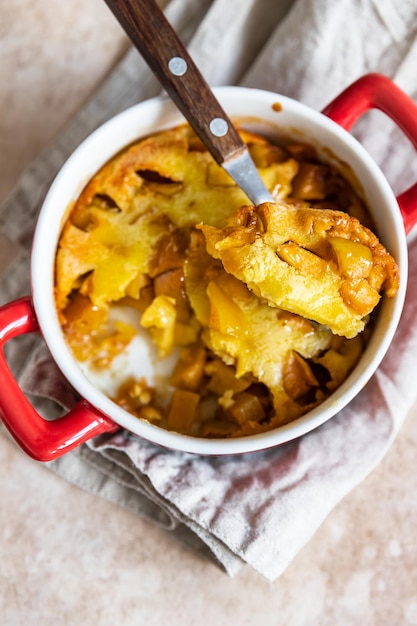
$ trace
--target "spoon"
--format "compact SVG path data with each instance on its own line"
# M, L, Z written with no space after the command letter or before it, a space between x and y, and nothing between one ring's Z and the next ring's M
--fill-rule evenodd
M238 214L236 226L220 229L208 226L201 226L209 253L222 261L226 271L245 283L256 294L273 306L292 312L328 327L336 334L352 338L364 328L367 316L377 304L382 288L392 297L398 288L398 269L394 260L379 243L374 235L346 213L309 207L298 207L276 202L264 184L248 151L237 130L222 108L155 0L104 0L165 89L218 164L222 166L255 206L242 209L250 211L244 224ZM372 279L371 267L378 267L379 283ZM260 232L251 233L251 226L256 229L260 222L263 226ZM330 258L317 256L317 251L327 251ZM369 275L373 281L372 286L367 279Z
M224 168L253 204L257 205L275 201L264 184L248 151L247 147L240 137L235 127L215 97L212 91L161 10L155 0L104 0L169 95L177 106L218 164Z

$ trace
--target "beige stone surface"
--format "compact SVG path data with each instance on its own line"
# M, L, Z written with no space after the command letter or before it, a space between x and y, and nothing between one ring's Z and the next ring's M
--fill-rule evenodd
M0 623L6 626L67 626L71 625L130 626L135 624L182 626L186 625L295 626L398 626L417 625L417 408L416 404L388 454L372 474L337 507L279 580L271 585L248 567L232 580L213 565L177 543L170 535L129 513L66 483L40 464L31 461L7 439L0 435ZM27 163L55 136L126 49L126 41L102 0L16 0L0 4L0 196L4 198Z
M125 35L102 0L47 0L15 0L11 2L0 2L0 138L1 142L0 159L0 198L6 194L25 165L56 136L86 99L95 86L99 84L116 60L122 55L128 44Z

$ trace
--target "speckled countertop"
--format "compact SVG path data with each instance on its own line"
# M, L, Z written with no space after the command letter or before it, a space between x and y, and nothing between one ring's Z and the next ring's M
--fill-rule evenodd
M417 625L417 404L388 454L373 473L337 507L279 580L271 585L248 567L232 580L214 566L177 543L170 535L125 511L73 487L28 458L0 434L0 622L5 626L127 625L137 624L182 626L192 624L287 626L341 626L355 625L396 626ZM128 44L102 0L47 0L16 0L12 3L0 2L0 198L4 198L27 163L52 140L124 52Z

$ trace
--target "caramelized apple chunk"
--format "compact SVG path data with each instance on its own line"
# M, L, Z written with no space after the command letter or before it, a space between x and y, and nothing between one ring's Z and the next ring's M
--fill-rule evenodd
M181 433L185 432L189 432L192 428L196 415L196 411L200 398L199 394L188 390L179 389L175 389L172 396L170 405L168 409L167 420L167 425L169 429L174 430Z
M141 324L144 328L148 329L158 349L159 358L163 358L172 352L174 344L174 337L176 317L175 299L171 297L163 295L158 295L152 302L142 315L141 320Z
M312 390L320 386L317 379L307 361L295 351L291 350L288 354L284 367L283 374L283 386L285 391L291 399L296 401L306 396Z

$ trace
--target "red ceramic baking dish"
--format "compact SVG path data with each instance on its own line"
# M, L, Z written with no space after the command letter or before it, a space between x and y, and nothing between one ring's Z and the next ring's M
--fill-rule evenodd
M358 364L345 382L322 404L294 422L262 434L232 439L204 439L171 432L135 417L110 400L83 372L65 342L57 316L54 299L54 268L57 243L69 208L93 174L117 152L139 138L159 130L176 126L184 121L174 104L165 98L152 99L126 110L99 128L78 147L62 168L49 190L40 213L34 237L31 261L31 295L10 303L0 309L0 412L3 422L22 449L33 458L43 461L55 459L97 435L125 429L138 436L170 449L205 455L235 454L256 451L279 445L315 429L336 414L358 394L378 367L392 340L400 318L406 292L407 274L407 234L417 221L417 183L396 197L382 172L364 148L348 131L368 109L377 108L392 118L417 148L417 105L388 78L371 73L351 85L320 113L296 101L275 93L237 87L217 88L215 94L230 117L244 126L279 138L282 133L313 144L323 161L346 166L353 172L376 224L379 238L399 264L401 279L400 288L394 299L384 299L379 306L376 324L367 347ZM4 353L5 343L21 334L41 332L55 362L81 399L73 409L56 421L48 421L38 414L21 390L9 368Z

